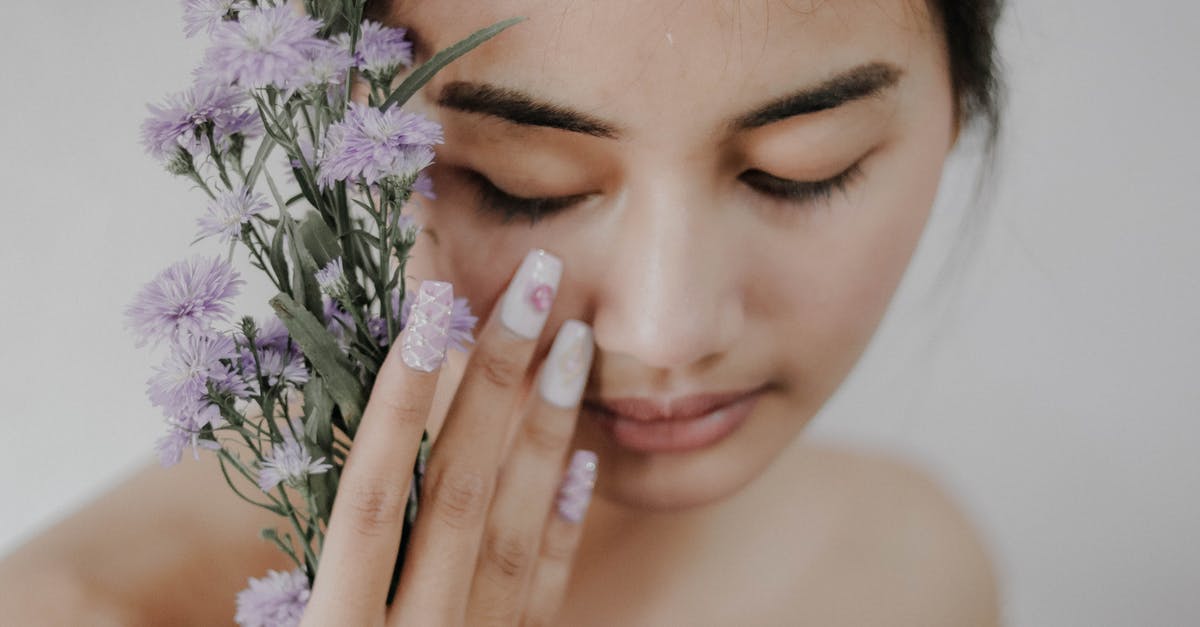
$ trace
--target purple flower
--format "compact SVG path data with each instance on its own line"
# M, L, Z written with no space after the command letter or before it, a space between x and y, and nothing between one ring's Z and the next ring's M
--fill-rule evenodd
M423 172L418 175L416 180L413 185L413 191L422 195L431 200L436 200L436 195L434 191L432 179Z
M421 224L415 220L411 214L403 214L398 218L396 229L403 234L404 239L414 243L417 237L423 228ZM422 177L418 176L418 183Z
M295 89L329 89L332 96L332 89L340 87L345 84L349 72L355 61L346 48L326 40L319 40L312 47L303 51L304 62L297 66L296 73L287 81L287 87Z
M320 22L301 14L285 4L277 7L264 7L240 12L238 21L223 21L215 26L212 33L213 45L206 51L202 75L218 78L227 83L235 83L244 88L259 88L271 85L281 88L288 87L292 78L302 71L309 59L319 51L323 42L315 36L321 26Z
M310 595L308 580L303 571L296 569L289 572L269 570L266 577L260 579L250 578L248 588L238 593L235 620L241 627L293 627L299 624Z
M294 350L299 350L295 343L291 341L290 335L285 325L278 317L272 316L260 325L255 340L256 348L281 351Z
M371 317L367 322L367 333L381 346L387 346L389 343L388 330L383 317Z
M355 329L355 324L352 315L344 310L337 301L327 298L324 301L324 307L323 311L324 317L327 321L327 329L343 349L348 345L348 340L346 336L347 329Z
M262 461L257 485L265 492L269 492L282 482L298 489L304 485L308 476L327 472L332 466L326 462L324 457L313 460L305 446L285 432L285 442L276 443Z
M184 0L183 7L184 30L187 37L191 37L202 31L211 34L215 27L224 21L236 19L238 12L250 7L249 3L245 0Z
M255 382L251 387L256 394L258 390L257 381L260 378L266 379L268 386L276 386L281 382L299 385L309 382L310 374L305 364L303 354L297 344L292 341L284 324L277 317L272 317L263 324L256 337L253 352L246 348L241 351L240 364L243 372Z
M332 260L324 267L316 272L315 278L321 291L328 296L336 299L344 297L348 291L348 285L343 266L341 257Z
M252 354L247 351L242 354L242 363L245 371L249 376L266 378L268 386L275 386L282 382L294 385L302 385L308 382L310 378L310 373L305 365L303 356L299 350L282 351L271 349L263 349L258 351L258 358L256 363Z
M155 445L161 467L169 467L177 464L181 461L184 450L190 446L192 450L194 459L199 460L199 449L217 450L221 448L217 442L205 439L199 439L199 432L174 422L168 421L168 431L159 437Z
M205 335L218 320L227 320L231 312L229 301L235 297L244 283L230 265L219 258L194 258L171 265L143 287L126 311L127 323L137 338L137 345L142 346L152 340L156 342L166 338L177 339L183 334Z
M475 342L472 332L479 319L472 313L466 298L455 298L452 308L450 327L448 335L450 347L464 353L468 351L466 344Z
M362 179L368 186L386 177L412 178L433 161L432 145L442 143L442 131L440 125L416 114L401 111L394 107L385 111L351 101L343 120L330 126L323 144L317 182L324 187L331 187L337 180Z
M406 30L401 28L390 28L379 23L367 20L362 23L361 35L356 47L354 59L356 67L379 81L390 82L401 67L411 65L413 59L411 42L405 40ZM349 36L344 34L338 37L338 42L348 49L349 45Z
M219 234L224 243L241 237L242 226L249 223L252 217L270 208L269 204L260 195L254 194L248 188L240 192L224 191L217 192L217 198L208 204L207 213L197 220L200 238Z
M206 133L211 129L218 149L226 149L231 137L236 134L248 137L255 136L263 131L258 114L245 106L247 99L244 94L230 87L201 81L188 90L168 96L161 105L147 105L152 116L144 121L141 128L143 145L149 154L158 159L165 160L175 156L181 147L193 156L206 156L210 151Z
M245 384L233 370L229 364L236 355L236 347L233 339L227 336L208 336L190 335L175 345L165 361L148 381L148 395L152 403L163 408L166 414L187 426L199 427L206 423L216 425L220 420L220 412L213 411L207 397L210 383L219 390L231 392L237 395L245 393Z

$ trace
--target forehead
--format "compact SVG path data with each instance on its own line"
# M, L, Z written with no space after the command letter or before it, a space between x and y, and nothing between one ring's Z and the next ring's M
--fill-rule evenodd
M395 0L390 22L410 28L420 51L427 54L449 45L477 29L514 16L529 18L455 62L438 76L433 87L455 80L484 81L537 94L631 128L668 126L685 111L690 118L725 117L802 86L811 85L847 69L870 61L888 61L904 69L936 56L941 43L924 2L912 0L652 0L435 0Z

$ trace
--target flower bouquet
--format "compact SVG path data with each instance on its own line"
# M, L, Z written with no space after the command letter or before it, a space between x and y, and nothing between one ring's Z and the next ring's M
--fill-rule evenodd
M139 345L166 345L166 359L148 382L148 397L166 413L167 429L156 445L161 462L168 467L203 449L216 455L228 486L244 500L281 516L283 524L260 532L295 562L293 572L270 572L239 594L237 620L242 625L292 625L298 620L316 572L339 477L377 371L414 307L405 282L405 262L421 228L407 211L414 194L433 196L423 170L434 160L432 146L442 141L441 126L400 107L442 67L517 21L511 20L491 26L440 52L399 79L414 61L406 31L363 20L364 0L303 0L303 11L282 0L184 0L186 35L206 34L212 39L189 89L152 106L142 129L145 149L175 175L189 179L207 198L207 211L198 218L198 242L217 240L224 255L192 257L166 268L139 292L125 313ZM266 275L278 293L270 302L276 316L263 320L234 316L232 301L244 283L233 265L235 251L243 247L249 264ZM450 345L464 351L476 321L464 299L456 299L450 312ZM405 525L415 520L428 436L415 466ZM405 556L402 544L393 576L393 591ZM366 104L350 99L356 85L366 92Z

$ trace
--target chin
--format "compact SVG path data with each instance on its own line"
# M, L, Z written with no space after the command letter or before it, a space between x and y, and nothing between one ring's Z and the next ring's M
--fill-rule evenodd
M649 452L623 447L596 421L583 416L577 428L575 447L594 450L600 459L595 495L605 501L628 509L662 513L677 512L719 504L741 493L758 479L787 446L799 435L808 419L786 410L779 399L768 397L760 400L754 410L737 429L719 441L704 447L685 451Z

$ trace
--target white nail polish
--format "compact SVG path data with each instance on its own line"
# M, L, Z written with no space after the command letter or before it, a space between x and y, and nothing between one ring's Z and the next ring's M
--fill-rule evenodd
M566 320L560 328L542 370L539 380L539 389L542 396L547 402L560 407L569 408L576 406L579 402L587 381L593 354L593 337L591 329L588 324L575 320Z
M529 339L536 339L540 334L554 299L562 273L562 262L555 256L541 249L535 249L526 256L505 294L501 306L501 320L512 332Z

